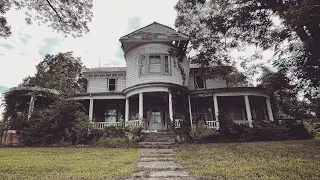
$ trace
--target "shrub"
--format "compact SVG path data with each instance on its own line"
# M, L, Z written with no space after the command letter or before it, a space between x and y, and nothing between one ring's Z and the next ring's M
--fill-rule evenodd
M295 139L309 139L314 138L317 132L315 128L315 126L311 121L307 120L300 121L294 120L286 120L279 122L279 123L289 128L289 134L290 138Z
M117 148L131 147L135 144L131 141L130 141L126 138L107 138L103 137L98 140L98 141L94 143L94 146L98 147L102 147Z
M208 137L217 135L217 134L216 130L211 129L210 130L207 126L204 121L199 121L196 126L197 127L194 127L190 132L190 136L195 140L193 141L200 142L206 138L208 138Z
M127 138L131 141L132 141L136 142L141 141L141 140L143 136L142 130L145 129L141 126L137 127L126 126L128 127L125 127L125 133Z

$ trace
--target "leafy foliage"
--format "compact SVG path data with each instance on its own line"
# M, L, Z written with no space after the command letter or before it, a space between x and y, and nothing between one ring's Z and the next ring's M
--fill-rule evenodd
M191 37L191 47L196 53L191 61L207 66L231 65L234 60L231 56L232 50L242 50L247 46L255 46L264 50L274 48L276 56L277 54L281 60L274 63L286 72L290 72L296 79L300 80L302 86L319 87L320 83L320 69L319 65L320 51L316 48L320 46L320 8L318 0L296 0L288 1L266 0L180 0L175 7L178 13L175 24L181 32L185 33Z
M66 35L80 36L84 33L89 32L88 26L88 22L91 22L93 15L91 11L93 6L93 0L44 0L40 1L28 0L19 1L21 0L4 0L0 2L0 37L6 38L11 35L11 28L8 23L4 15L8 11L13 8L20 11L25 11L26 18L25 19L28 24L32 24L34 21L38 24L46 24L54 30L58 32L61 32Z
M81 92L85 90L86 83L85 78L81 75L82 65L80 57L73 57L73 52L67 52L65 53L60 53L56 55L46 55L43 61L42 61L36 66L37 72L34 77L30 77L25 78L20 86L27 86L32 87L37 86L41 87L54 89L60 91L64 95L69 96L77 92Z
M89 119L84 113L80 111L81 107L80 103L75 101L65 100L56 100L54 104L44 109L35 110L29 121L20 119L18 123L15 123L17 127L11 127L16 129L18 134L20 138L20 142L24 145L28 146L43 145L58 144L56 145L64 144L70 142L75 143L84 142L88 131Z
M190 136L196 141L200 141L208 137L216 135L218 133L215 130L211 129L208 128L204 121L199 121L196 126L196 127L193 128L190 132Z

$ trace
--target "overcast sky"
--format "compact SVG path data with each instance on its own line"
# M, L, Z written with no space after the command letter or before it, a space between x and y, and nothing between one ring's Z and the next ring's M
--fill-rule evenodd
M12 28L12 37L5 39L0 39L0 85L8 87L12 87L17 86L26 76L35 74L35 67L43 58L47 54L53 54L61 52L73 51L75 56L81 57L83 64L89 68L98 66L100 61L101 66L125 66L125 63L122 51L120 47L119 38L124 35L139 28L152 23L156 21L167 26L174 27L174 21L176 17L176 13L174 7L177 1L175 0L130 0L108 1L94 1L93 11L94 15L93 21L89 24L90 32L79 38L70 37L66 38L61 34L55 33L49 28L44 25L39 27L37 24L27 25L24 20L24 13L12 10L6 14L7 19Z

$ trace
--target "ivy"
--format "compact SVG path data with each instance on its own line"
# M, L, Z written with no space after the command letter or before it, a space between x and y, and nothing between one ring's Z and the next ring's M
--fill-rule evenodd
M184 86L186 82L186 74L184 68L183 68L181 63L183 62L185 54L183 50L178 50L174 48L170 48L169 50L168 48L168 52L171 57L178 60L177 63L178 67L180 71L180 73L182 77L182 80Z

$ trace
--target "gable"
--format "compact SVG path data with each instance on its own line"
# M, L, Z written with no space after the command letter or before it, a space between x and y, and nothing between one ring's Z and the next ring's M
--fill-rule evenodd
M185 40L189 40L189 37L183 34L178 32L171 28L167 26L155 22L151 24L135 31L120 38L121 43L122 42L131 42L140 41L138 42L145 41L172 41Z

